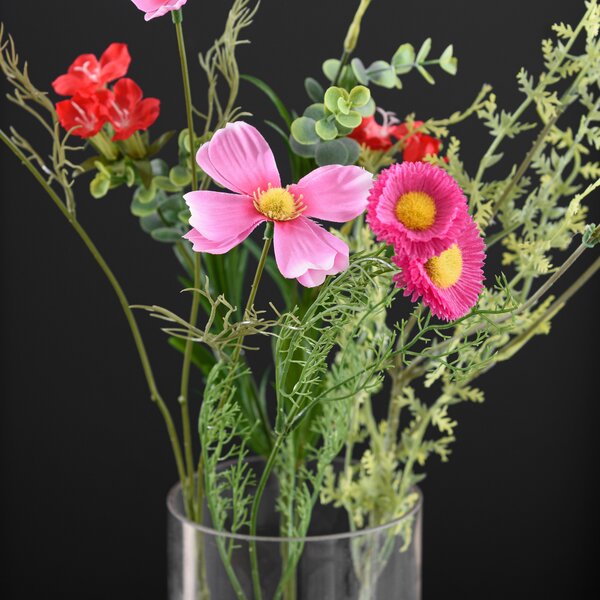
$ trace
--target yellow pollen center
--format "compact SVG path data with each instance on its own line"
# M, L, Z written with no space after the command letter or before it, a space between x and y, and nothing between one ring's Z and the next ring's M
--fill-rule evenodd
M450 248L442 252L439 256L435 256L429 259L425 264L425 268L433 284L440 289L446 289L454 285L459 279L462 273L463 263L462 254L460 248L454 243Z
M421 231L428 229L434 223L436 214L436 208L435 203L432 197L425 193L420 191L412 191L402 195L397 202L395 209L397 220L410 230Z
M258 211L267 217L276 221L286 221L294 219L299 216L305 208L301 201L301 195L297 200L294 196L287 188L275 188L269 187L266 191L258 190L254 193L254 205Z

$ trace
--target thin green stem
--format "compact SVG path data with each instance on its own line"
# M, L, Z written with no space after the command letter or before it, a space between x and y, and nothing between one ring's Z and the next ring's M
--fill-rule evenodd
M156 403L164 419L173 451L180 480L183 484L185 480L185 469L179 439L171 415L158 390L144 343L136 320L126 296L120 284L103 257L85 230L74 216L63 203L55 191L48 183L40 172L3 131L0 130L0 138L30 172L50 197L54 203L79 236L109 281L118 299L129 325L144 372L152 401Z

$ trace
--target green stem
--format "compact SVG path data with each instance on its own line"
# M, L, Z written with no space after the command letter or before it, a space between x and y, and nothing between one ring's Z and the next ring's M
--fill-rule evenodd
M164 419L173 451L181 484L185 481L185 471L181 449L177 433L171 415L158 390L144 343L135 318L132 312L126 296L118 281L101 254L87 233L74 216L67 208L53 189L35 167L5 133L0 130L0 138L30 172L54 202L57 207L79 236L109 281L118 299L129 325L144 372L152 401L156 403Z
M192 339L188 338L185 345L180 387L179 402L181 411L184 446L187 474L187 494L188 503L192 503L194 495L194 472L193 445L191 432L189 402L189 385L193 343ZM172 16L175 26L180 60L190 148L190 154L191 184L194 191L198 189L198 180L195 162L195 137L193 115L193 107L189 71L182 24L183 18L183 11L173 11ZM193 262L194 288L199 289L201 285L201 257L200 253L195 253ZM189 321L192 327L196 326L199 311L200 295L194 291ZM195 502L196 506L188 516L199 513L198 506L204 499L196 494ZM201 488L197 488L197 492L201 492Z

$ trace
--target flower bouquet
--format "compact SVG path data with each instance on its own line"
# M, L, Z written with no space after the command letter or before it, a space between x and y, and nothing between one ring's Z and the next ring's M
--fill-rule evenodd
M534 336L547 334L552 320L600 267L598 258L556 297L551 288L600 238L600 228L587 220L586 200L600 184L600 165L592 159L599 146L600 8L596 0L585 1L579 24L558 24L542 45L544 71L535 77L522 69L517 76L522 102L514 111L500 108L490 86L484 85L468 107L447 117L418 120L411 113L402 120L377 102L380 89L399 90L415 75L434 85L434 75L456 75L458 64L451 45L436 54L430 38L418 46L394 42L392 58L363 62L358 55L362 20L372 0L359 0L337 58L324 58L322 71L305 80L306 102L291 111L267 82L239 72L236 56L259 6L251 0L232 0L222 35L199 58L207 97L193 100L183 27L184 0L132 0L148 19L171 18L179 51L186 123L181 132L154 133L161 105L128 76L131 57L126 43L111 43L101 55L82 54L52 80L50 94L33 83L11 37L0 31L0 67L12 89L8 99L29 113L50 138L49 156L16 130L0 131L0 139L37 181L89 251L112 286L129 324L152 400L164 420L179 480L168 496L169 599L419 599L421 592L421 482L428 458L448 459L456 435L455 404L484 401L476 378L519 352ZM171 249L191 307L186 315L155 304L131 305L120 283L76 214L82 179L92 198L103 198L118 186L132 188L131 214L149 236ZM156 318L182 363L178 398L163 397L137 320L143 313ZM479 119L492 140L473 171L466 169L452 128L466 119ZM237 103L240 82L255 88L273 109L273 121L258 123ZM527 151L513 163L503 160L503 144L514 138L530 140ZM288 154L276 157L262 133L267 127L282 139ZM170 164L162 157L169 146L177 148L177 161ZM287 161L291 175L287 182L278 169ZM501 255L501 267L489 267L492 256ZM386 408L380 419L374 405ZM266 285L277 294L262 295Z

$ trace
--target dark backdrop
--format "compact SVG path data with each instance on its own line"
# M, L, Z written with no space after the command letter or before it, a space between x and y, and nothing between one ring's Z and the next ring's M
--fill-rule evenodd
M36 184L5 149L0 149L2 298L1 444L2 594L4 598L120 599L129 598L165 598L165 494L176 476L161 418L149 399L128 329L112 292L83 246ZM424 600L443 598L466 600L582 597L585 587L596 584L591 551L598 534L598 493L594 488L599 450L595 426L599 419L597 383L598 285L592 282L555 320L551 337L538 337L509 364L499 366L481 380L488 396L485 405L458 407L458 437L450 463L442 466L433 460L425 483ZM514 76L522 64L534 71L540 68L539 42L554 21L575 22L583 12L582 0L472 0L413 2L376 0L365 18L359 53L366 61L389 57L401 41L416 43L432 35L436 51L453 41L461 65L456 79L435 72L439 84L431 88L416 75L405 77L405 91L378 95L379 103L401 115L415 110L418 116L443 116L467 104L485 80L495 86L501 104L512 109L519 100ZM175 34L168 16L147 24L129 0L28 2L1 1L0 16L14 35L21 55L30 61L32 79L43 89L82 52L100 53L111 41L127 41L133 57L130 73L148 94L162 98L162 114L155 130L185 127ZM302 82L305 75L319 75L321 60L337 55L356 2L265 0L249 33L253 45L239 48L240 70L268 80L288 104L300 110L306 103ZM128 290L131 302L156 303L184 310L171 252L142 233L128 209L129 193L122 189L100 201L89 198L80 183L79 213ZM209 46L221 28L228 2L189 1L184 24L191 56ZM177 392L179 358L167 348L154 323L141 319L164 394L173 400ZM486 131L474 122L460 129L468 165L490 141ZM240 103L255 115L254 123L275 115L262 96L243 84ZM3 100L0 111L1 128L13 122L34 133L25 117ZM205 91L200 70L191 58L197 104ZM284 147L266 130L281 158Z

